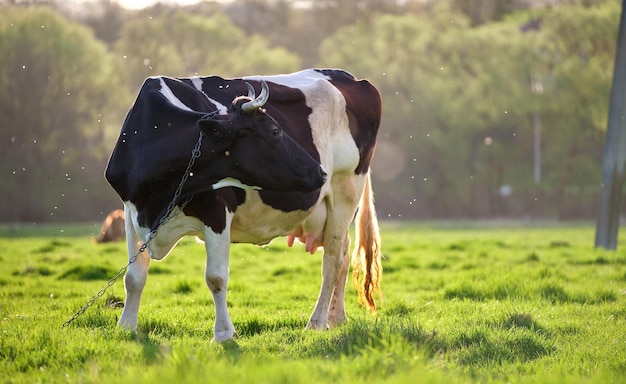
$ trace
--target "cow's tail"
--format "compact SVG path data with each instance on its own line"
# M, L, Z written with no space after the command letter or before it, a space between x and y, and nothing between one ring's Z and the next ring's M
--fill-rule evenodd
M359 299L359 303L370 310L376 313L375 293L382 299L381 283L383 270L381 263L380 237L379 233L378 222L375 209L370 175L368 172L355 223L355 244L352 257L353 279L353 283L358 293Z

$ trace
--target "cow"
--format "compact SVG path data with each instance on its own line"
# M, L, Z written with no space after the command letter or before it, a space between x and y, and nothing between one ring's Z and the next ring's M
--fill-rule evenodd
M115 209L109 213L103 222L98 236L93 239L95 243L115 242L124 240L126 235L125 228L125 214L123 209Z
M136 331L140 300L146 281L150 260L163 260L183 235L194 235L204 241L206 250L205 281L213 297L215 314L213 341L224 342L237 336L227 308L228 263L230 243L267 244L276 237L285 236L290 247L297 238L311 254L323 246L321 289L306 329L326 329L346 322L344 296L350 264L350 226L355 220L355 244L352 258L353 278L360 304L376 313L376 294L382 299L381 284L382 273L379 230L374 205L369 168L374 152L382 105L378 90L368 80L360 80L340 69L308 69L295 73L270 76L253 76L226 79L218 76L179 78L157 76L146 79L125 121L105 172L106 178L121 198L125 206L128 253L131 262L124 278L126 301L117 325ZM164 223L161 219L175 194L199 136L205 135L200 154L174 202L183 209ZM145 253L140 250L141 243L147 243Z

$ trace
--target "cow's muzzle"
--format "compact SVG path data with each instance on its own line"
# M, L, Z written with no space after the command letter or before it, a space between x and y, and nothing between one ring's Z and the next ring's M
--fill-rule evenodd
M319 170L319 174L322 180L322 185L326 182L328 177L328 173L326 171L323 166L320 165Z
M328 178L328 174L324 168L321 164L318 168L316 173L314 173L312 183L313 190L320 188L325 184Z

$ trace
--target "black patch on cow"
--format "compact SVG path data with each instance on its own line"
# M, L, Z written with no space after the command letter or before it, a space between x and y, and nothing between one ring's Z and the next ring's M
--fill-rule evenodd
M230 212L234 212L240 203L240 199L237 195L241 196L242 190L238 188L224 188L214 191L209 191L196 194L184 209L184 213L188 216L196 217L209 227L216 233L222 233L226 227L226 208Z
M259 194L263 202L271 207L285 212L289 212L297 210L307 210L313 206L319 198L320 190L308 193L296 192L277 192L265 190L260 190Z

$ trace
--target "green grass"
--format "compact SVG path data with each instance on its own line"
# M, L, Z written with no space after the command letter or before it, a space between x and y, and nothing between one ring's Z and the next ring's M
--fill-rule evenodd
M204 282L204 246L187 237L164 262L153 262L139 313L138 333L132 333L115 327L124 293L121 278L85 313L64 329L60 326L90 299L126 263L125 244L97 245L91 241L96 225L0 226L0 382L141 383L165 382L198 383L216 382L309 383L315 382L446 383L520 382L626 383L626 244L622 241L617 252L592 249L594 229L586 225L527 227L511 225L417 224L383 223L382 230L385 275L383 281L384 301L376 318L357 306L356 294L350 285L347 295L348 324L325 332L303 330L317 298L320 279L321 251L311 257L299 245L290 250L281 238L264 248L236 244L231 251L229 298L230 313L239 336L235 343L211 344L214 316L212 300Z

